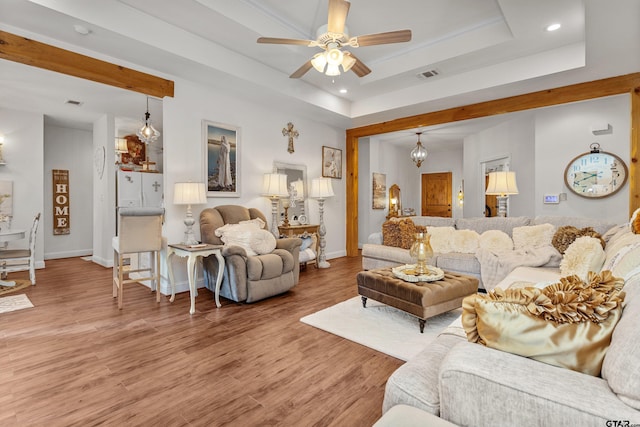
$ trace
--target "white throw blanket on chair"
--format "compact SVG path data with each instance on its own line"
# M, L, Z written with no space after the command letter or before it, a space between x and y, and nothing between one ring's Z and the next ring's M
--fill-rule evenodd
M498 251L494 252L490 250L481 248L476 251L476 257L480 263L481 269L481 276L484 287L487 291L491 290L514 269L519 266L536 267L542 266L551 267L558 267L562 258L561 254L556 250L552 245L539 247L525 247L510 251Z

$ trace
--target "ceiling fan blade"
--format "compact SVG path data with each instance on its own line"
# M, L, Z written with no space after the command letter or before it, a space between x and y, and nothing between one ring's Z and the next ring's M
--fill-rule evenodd
M367 66L354 55L350 51L350 55L356 60L356 63L352 66L351 71L352 71L359 77L363 77L369 74L372 71Z
M313 67L311 61L312 60L309 60L293 73L288 77L293 78L299 78L301 77L305 74Z
M265 37L261 37L257 39L257 43L272 44L282 44L299 45L310 46L313 41L309 40L296 39L278 38Z
M329 0L328 9L328 21L327 32L334 33L343 34L345 25L350 6L350 2L345 0Z
M386 44L406 42L410 41L412 36L411 30L399 30L396 31L381 33L359 36L355 37L357 45L361 47L364 46L368 46Z

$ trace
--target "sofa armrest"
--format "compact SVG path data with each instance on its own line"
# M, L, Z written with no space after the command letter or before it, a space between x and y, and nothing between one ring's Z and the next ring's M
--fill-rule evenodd
M296 247L300 247L302 243L302 239L295 237L285 238L276 239L276 249L283 249L289 252L293 253Z
M370 234L368 237L367 243L373 244L377 244L382 245L383 243L383 237L382 232L377 232Z
M453 347L442 362L439 377L441 408L440 416L459 425L523 426L555 425L604 426L607 420L629 420L632 424L640 421L640 412L623 403L611 390L604 379L542 363L534 360L467 342L461 342Z
M237 255L242 256L245 260L245 262L248 256L244 248L240 246L234 245L224 245L221 252L224 257L227 257L233 255Z

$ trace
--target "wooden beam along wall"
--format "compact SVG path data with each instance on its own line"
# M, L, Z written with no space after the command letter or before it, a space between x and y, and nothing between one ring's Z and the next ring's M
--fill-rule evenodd
M640 207L640 174L638 170L640 115L640 72L556 88L443 110L403 118L346 130L347 197L346 206L346 248L347 256L358 256L358 138L434 125L550 106L627 93L631 94L631 129L629 177L629 206L630 214Z
M160 98L174 96L174 82L169 80L73 52L6 32L0 30L0 58L7 60L41 68L108 85Z

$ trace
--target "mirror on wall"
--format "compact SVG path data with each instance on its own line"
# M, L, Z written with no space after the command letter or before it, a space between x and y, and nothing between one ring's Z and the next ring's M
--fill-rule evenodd
M402 211L401 192L399 187L397 184L393 184L389 189L389 216L392 217L402 216Z
M274 172L287 175L287 184L290 196L294 195L287 200L281 199L278 209L278 217L280 222L284 221L285 215L283 204L289 202L289 207L287 211L287 215L290 225L304 224L308 223L308 208L307 201L308 197L307 176L306 165L293 164L278 162L274 162Z

